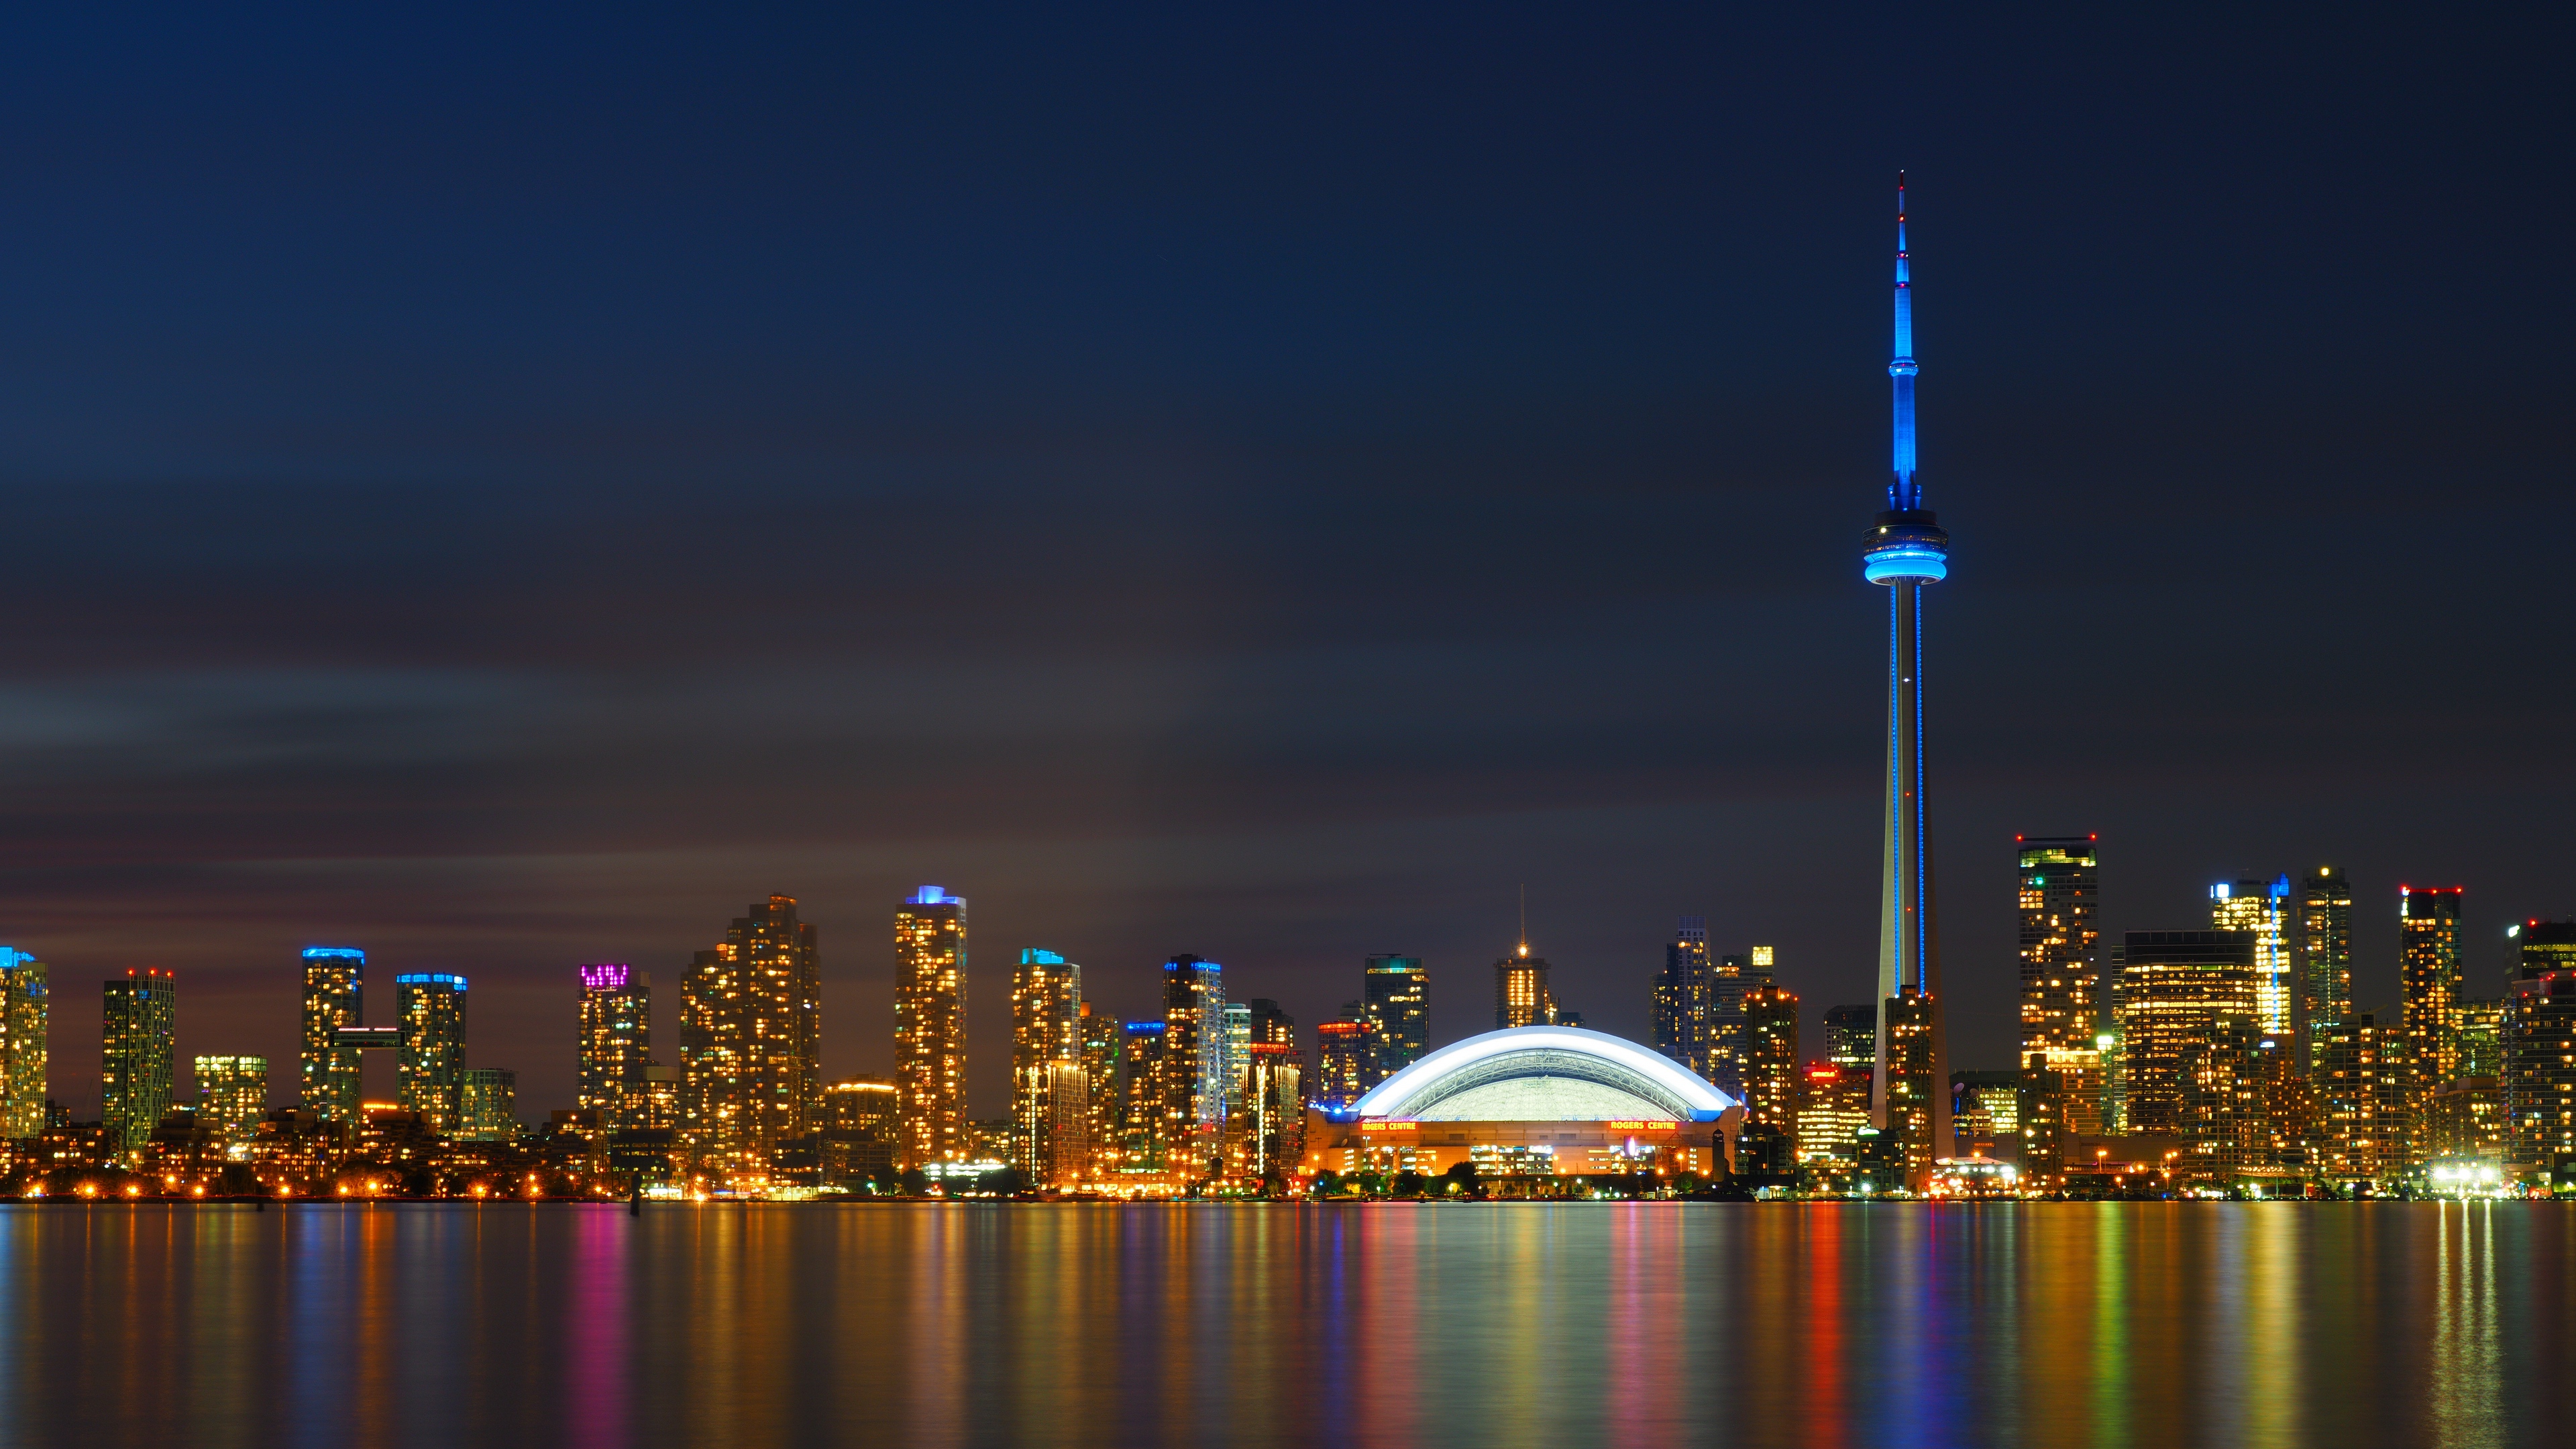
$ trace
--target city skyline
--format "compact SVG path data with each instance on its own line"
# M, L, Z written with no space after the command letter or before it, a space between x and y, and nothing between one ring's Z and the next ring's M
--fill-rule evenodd
M186 980L182 1051L292 1053L266 964L313 942L364 941L388 969L469 975L482 1047L527 1067L526 1100L567 1100L554 1006L562 963L621 959L673 982L712 918L777 889L859 942L888 894L933 879L988 896L986 939L1063 948L1124 1002L1176 948L1262 978L1301 1022L1331 1017L1353 951L1494 960L1521 881L1561 998L1632 1039L1651 1031L1625 980L1680 912L1782 949L1809 1000L1866 1000L1876 923L1849 909L1853 849L1874 846L1884 602L1851 578L1853 527L1884 460L1885 181L1906 166L1926 255L1924 437L1943 524L1973 543L1935 600L1931 737L1956 1059L2001 1059L2016 923L1990 909L2015 834L2103 836L2113 928L2230 882L2337 863L2351 875L2363 1000L2389 1001L2394 944L2369 918L2397 882L2470 882L2472 966L2509 918L2576 911L2553 840L2570 683L2528 665L2551 610L2544 571L2493 566L2561 493L2557 327L2538 281L2564 201L2528 183L2536 128L2485 69L2332 60L2386 42L2257 18L2220 49L2187 32L2121 36L2119 67L2035 65L2030 38L1985 25L1820 46L1807 21L1706 15L1584 40L1570 93L1463 60L1423 17L1388 21L1410 71L1341 75L1368 43L1243 48L1253 85L1210 95L1117 20L1031 32L995 72L933 54L889 83L828 64L847 34L714 75L677 108L557 21L522 26L510 48L419 49L366 18L290 46L220 34L164 72L75 47L0 106L22 174L0 472L23 605L0 619L13 734L0 743L0 938L52 963L60 1059L92 1054L103 979L154 964ZM2285 686L2242 689L2214 640L2277 638ZM880 999L889 965L834 951L827 996ZM878 1033L849 1031L826 1073L889 1070ZM2131 560L2146 507L2193 545ZM480 84L515 99L509 122L451 109ZM812 125L762 122L784 93L822 97ZM2471 685L2384 688L2392 658ZM2376 588L2348 588L2349 560L2396 548ZM769 563L712 546L755 518ZM2375 198L2369 223L2319 237L2355 195ZM978 1040L1006 1019L990 991L968 1005ZM2351 98L2383 72L2405 76L2392 105ZM1552 72L1560 49L1496 41Z

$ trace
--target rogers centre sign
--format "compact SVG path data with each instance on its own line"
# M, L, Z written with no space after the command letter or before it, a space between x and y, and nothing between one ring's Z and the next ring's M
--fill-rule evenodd
M1611 1120L1603 1124L1607 1129L1626 1131L1657 1131L1676 1130L1680 1124L1674 1121L1633 1120Z

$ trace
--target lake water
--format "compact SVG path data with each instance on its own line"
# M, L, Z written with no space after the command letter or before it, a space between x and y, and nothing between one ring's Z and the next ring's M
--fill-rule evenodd
M2576 1208L2549 1204L1678 1204L922 1205L623 1206L0 1207L0 1432L10 1443L192 1446L1031 1444L1891 1445L2570 1444L2576 1434Z

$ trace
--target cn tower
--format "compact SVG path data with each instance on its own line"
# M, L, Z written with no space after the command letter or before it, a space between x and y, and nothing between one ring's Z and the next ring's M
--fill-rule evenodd
M1948 536L1924 504L1916 470L1915 382L1904 178L1900 171L1897 198L1893 355L1888 367L1893 389L1893 455L1886 510L1879 514L1865 546L1863 578L1888 589L1890 626L1877 1048L1872 1097L1872 1122L1898 1139L1910 1185L1919 1187L1933 1159L1950 1155L1950 1120L1946 1044L1939 1006L1939 954L1933 907L1933 869L1922 751L1922 591L1947 575Z

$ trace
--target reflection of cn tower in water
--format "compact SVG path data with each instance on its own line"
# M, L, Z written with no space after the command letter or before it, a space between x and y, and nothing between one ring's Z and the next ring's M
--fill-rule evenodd
M1899 1139L1910 1183L1918 1185L1934 1157L1948 1155L1949 1120L1945 1042L1938 1009L1938 949L1932 902L1933 875L1921 748L1921 589L1946 576L1948 536L1924 507L1916 473L1915 407L1909 257L1906 249L1903 176L1900 172L1894 293L1893 402L1893 468L1886 511L1879 514L1864 553L1864 578L1888 587L1890 599L1888 734L1879 962L1879 1022L1872 1104L1872 1122Z

